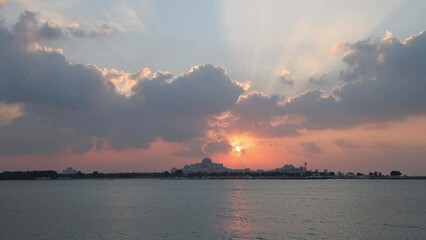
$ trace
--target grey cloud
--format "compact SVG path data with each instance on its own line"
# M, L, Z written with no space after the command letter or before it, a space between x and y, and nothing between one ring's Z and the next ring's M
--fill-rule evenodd
M143 70L130 76L136 82L129 97L117 92L116 87L98 68L69 63L64 56L59 53L41 49L33 52L25 51L27 44L36 41L41 35L53 37L58 36L53 24L47 23L42 35L33 29L40 30L36 14L26 11L11 31L0 25L0 102L10 104L21 103L23 115L0 127L0 154L56 153L69 149L81 153L106 146L118 150L129 148L145 148L158 138L185 143L205 137L207 131L213 128L218 131L247 132L264 137L296 136L303 129L343 128L361 124L399 119L426 112L426 36L424 32L404 41L391 40L371 42L365 41L346 45L348 51L343 60L348 68L340 74L345 84L335 89L334 94L327 96L320 90L308 91L287 100L281 96L269 96L254 92L242 96L244 89L228 77L224 68L211 65L201 65L194 67L188 72L175 78L169 73L156 73L147 77ZM210 126L210 122L215 115L230 112L224 125ZM313 153L321 150L313 143L302 143L302 147ZM103 139L99 144L96 139Z
M96 37L108 36L109 35L115 30L113 27L107 24L103 24L101 27L96 30L92 30L89 35L89 36Z
M211 141L207 143L202 146L202 150L205 155L210 156L214 154L221 153L227 153L231 151L232 151L233 148L229 140L225 138L226 139L223 139Z
M294 82L295 81L290 78L291 74L291 72L287 69L283 69L280 74L278 78L278 81L283 84L290 86L293 86Z
M104 147L104 141L102 139L98 138L95 143L95 149L98 151L102 150Z
M287 77L279 77L278 79L280 83L290 86L293 86L294 82L295 81Z
M89 137L82 137L76 141L71 147L73 152L81 154L91 150L92 149L94 144L93 143L93 139Z
M341 98L339 104L346 109L350 109L354 116L359 116L360 121L364 120L380 121L398 119L402 119L410 115L422 114L426 112L426 96L424 93L426 89L426 33L423 32L402 43L401 41L381 42L372 45L377 49L369 53L378 60L374 64L370 62L370 57L367 61L372 66L365 67L364 58L355 58L357 64L351 68L351 73L357 75L358 82L349 83L335 90L334 94ZM357 54L358 45L354 44L352 47L353 54Z
M258 122L261 121L268 120L272 117L282 115L282 102L284 101L283 97L277 95L269 96L263 94L258 92L252 92L247 95L240 98L237 105L232 109L233 114L237 115L241 119Z
M141 81L135 87L135 94L131 97L134 99L144 99L144 106L151 111L154 112L166 106L170 111L162 113L168 116L172 116L206 114L218 114L232 107L235 102L243 91L242 87L231 81L222 67L218 67L211 65L200 65L192 68L188 73L175 79L169 83L164 80L168 80L163 75L159 75L155 78L149 81Z
M45 22L40 29L37 30L38 34L41 38L48 39L54 39L63 37L63 31L60 27L52 25L47 22Z
M290 99L283 108L283 112L288 115L296 115L304 117L304 121L300 128L313 129L336 128L340 128L351 124L352 118L348 117L345 109L341 110L338 102L333 96L324 96L322 90L311 90Z
M14 35L18 38L15 40L34 41L38 37L35 30L38 26L39 23L37 19L37 13L29 11L26 11L22 13L21 14L17 22L13 27L13 32L17 35Z
M0 132L2 132L0 139L3 143L0 149L0 154L20 154L60 152L73 145L78 146L82 138L98 134L104 134L102 124L95 122L108 113L107 109L115 104L108 105L111 101L124 102L124 98L117 94L111 85L106 84L97 72L91 71L82 65L73 65L68 63L62 55L54 52L45 51L27 52L24 43L20 40L25 32L17 31L13 33L0 26L0 102L11 103L22 103L23 116L17 118L7 125L1 127ZM71 150L80 151L86 150L90 147L85 148L77 147ZM9 146L11 142L14 146Z
M242 96L234 107L233 107L231 112L233 116L232 124L227 129L228 131L247 132L261 136L268 137L291 136L298 135L297 126L291 123L282 122L280 118L283 116L283 106L284 98L277 95L269 96L256 92L252 92L245 96Z
M192 140L187 142L182 143L187 147L185 149L181 149L173 154L173 155L183 157L195 157L200 158L204 156L203 152L202 151L202 146L206 143L203 141L198 139L194 139L196 140Z
M344 139L339 138L341 139L336 139L334 142L337 146L343 149L355 149L359 147L357 144L350 142Z
M383 151L384 150L389 150L396 149L399 147L396 145L388 142L378 141L376 142L374 142L370 147L375 149L379 149Z
M168 141L186 141L199 137L204 137L209 127L208 117L225 112L233 106L244 89L229 78L223 68L210 65L200 65L193 68L187 73L174 79L167 73L156 73L152 78L140 80L134 88L134 94L128 97L119 94L114 85L95 68L77 64L71 64L59 53L41 50L30 52L25 50L26 43L18 41L25 32L19 31L12 32L0 26L0 102L22 104L22 111L24 115L13 120L8 124L0 127L0 142L4 143L0 149L0 154L20 154L60 152L69 149L74 152L83 153L94 148L98 149L104 144L96 143L94 139L105 139L109 147L117 150L129 148L145 148L158 138ZM8 140L15 135L20 137L14 138L13 148ZM35 143L38 135L45 140ZM45 135L41 129L48 129Z
M326 95L322 90L311 90L291 98L286 102L278 102L271 98L264 97L264 101L269 100L268 106L257 106L251 103L252 107L250 111L251 115L243 116L244 112L238 110L240 104L244 107L245 101L239 101L233 111L237 117L238 123L246 121L242 126L253 126L253 128L265 126L266 122L278 117L299 116L303 119L303 123L294 125L295 131L306 129L312 130L334 128L343 128L368 123L377 123L395 120L401 120L409 116L426 113L426 97L424 93L426 88L426 33L422 32L409 38L404 41L400 41L393 38L387 38L380 41L363 41L352 44L346 44L347 51L343 60L348 68L340 75L346 83L334 89L333 95ZM323 84L326 80L324 76L316 80L316 83ZM265 129L272 129L267 123Z
M410 38L404 42L396 41L381 41L372 43L360 42L348 46L350 52L346 56L344 60L348 65L347 75L351 75L349 82L334 90L334 96L325 96L319 91L311 91L300 95L294 98L284 107L287 114L300 114L307 119L305 127L309 129L318 129L347 127L359 124L403 119L407 116L426 113L426 97L425 93L426 87L426 34L423 32Z
M343 59L344 64L345 62L350 69L340 71L340 78L343 80L348 82L356 80L360 77L365 78L366 74L369 78L373 77L375 71L377 71L377 65L378 61L377 57L380 51L377 47L381 43L371 44L370 40L362 40L364 41L359 41L353 44L345 44L346 49L346 53Z
M87 30L81 29L78 25L72 26L61 26L48 21L42 22L39 17L40 13L27 10L20 15L18 22L14 25L13 30L16 32L26 40L32 41L37 40L52 40L64 38L75 37L81 38L90 37L102 37L110 35L115 29L111 26L107 24L104 24L98 28L93 30Z
M231 111L234 117L228 130L247 131L265 136L280 136L297 135L300 130L304 129L313 130L345 128L368 123L378 123L395 120L402 120L409 116L426 113L426 62L426 33L422 32L403 41L392 38L388 38L373 42L367 40L346 45L347 51L343 59L348 69L342 71L341 76L345 83L341 86L335 88L332 95L327 95L321 90L310 90L291 98L287 101L277 96L267 96L257 93L253 93L239 100ZM310 80L311 84L322 85L328 84L327 74L318 78ZM295 123L286 120L293 116L298 117L303 120ZM276 124L284 130L280 131Z
M318 154L322 152L322 150L315 144L317 143L311 142L303 142L299 144L303 149L305 152L314 154Z
M71 27L67 27L66 29L71 35L76 37L81 38L87 37L87 33L82 29L77 26L73 26Z
M205 136L205 132L208 127L207 118L214 115L219 114L231 108L235 103L240 95L243 91L242 87L232 81L226 74L223 68L210 65L200 65L192 68L188 73L174 79L168 79L172 75L156 74L153 79L141 81L134 87L134 93L129 99L131 103L139 108L144 115L146 125L150 124L145 133L149 133L153 128L160 137L167 141L185 141L195 137ZM134 132L133 128L130 132Z
M74 143L76 142L75 135L63 129L52 128L44 124L39 120L26 117L20 117L12 124L0 127L0 155L14 155L37 154L55 154L65 150Z
M320 75L322 76L317 77L313 77L309 78L308 82L313 85L319 86L323 86L329 84L329 80L327 75L325 74Z
M111 34L115 31L115 28L107 24L103 24L103 25L98 28L99 29L88 31L84 30L77 26L73 26L64 28L64 30L67 34L78 38L97 37L102 37L107 36Z

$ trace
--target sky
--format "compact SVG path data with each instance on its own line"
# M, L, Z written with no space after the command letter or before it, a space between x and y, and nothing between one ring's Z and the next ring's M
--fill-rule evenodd
M276 1L226 0L208 1L126 0L116 1L0 0L0 170L61 170L69 166L85 172L162 171L196 162L207 156L231 168L272 169L288 164L299 166L307 162L309 169L361 172L379 171L387 174L394 169L409 175L426 175L426 102L426 9L426 1Z

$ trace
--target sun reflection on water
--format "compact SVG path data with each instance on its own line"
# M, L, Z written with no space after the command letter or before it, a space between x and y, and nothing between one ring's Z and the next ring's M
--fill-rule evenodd
M246 238L253 235L253 227L250 216L250 212L252 212L253 208L249 203L248 198L249 197L244 189L244 182L240 180L234 180L232 186L231 190L230 188L229 196L227 200L226 210L227 214L223 218L220 225L224 233L228 238L235 239L239 239Z

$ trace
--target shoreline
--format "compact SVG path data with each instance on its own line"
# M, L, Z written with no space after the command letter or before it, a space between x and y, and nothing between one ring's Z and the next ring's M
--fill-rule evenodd
M0 179L0 181L50 181L55 180L59 181L72 180L103 180L101 181L110 180L118 180L147 179L170 180L306 180L369 180L426 180L426 176L415 176L395 177L391 177L353 178L343 178L321 177L262 177L238 176L212 176L190 177L162 177L158 176L144 177L90 177L84 176L86 177L69 177L47 178L48 177L30 179L20 178L6 178Z

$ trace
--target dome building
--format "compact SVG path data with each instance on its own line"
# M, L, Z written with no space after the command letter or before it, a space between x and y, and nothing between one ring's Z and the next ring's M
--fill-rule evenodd
M65 169L62 171L63 176L64 175L66 175L77 174L75 173L79 172L71 167L69 167Z
M294 174L298 174L302 175L306 173L307 170L305 166L295 167L294 165L290 164L286 164L281 168L277 168L274 170L272 170L276 172L287 173Z
M210 158L206 157L206 158L202 159L200 163L196 163L188 165L186 165L181 169L179 170L182 170L184 175L188 175L190 173L214 173L235 172L246 172L251 170L249 169L230 169L223 166L223 164L218 163L214 163ZM174 168L170 171L173 173L177 171L179 169Z

